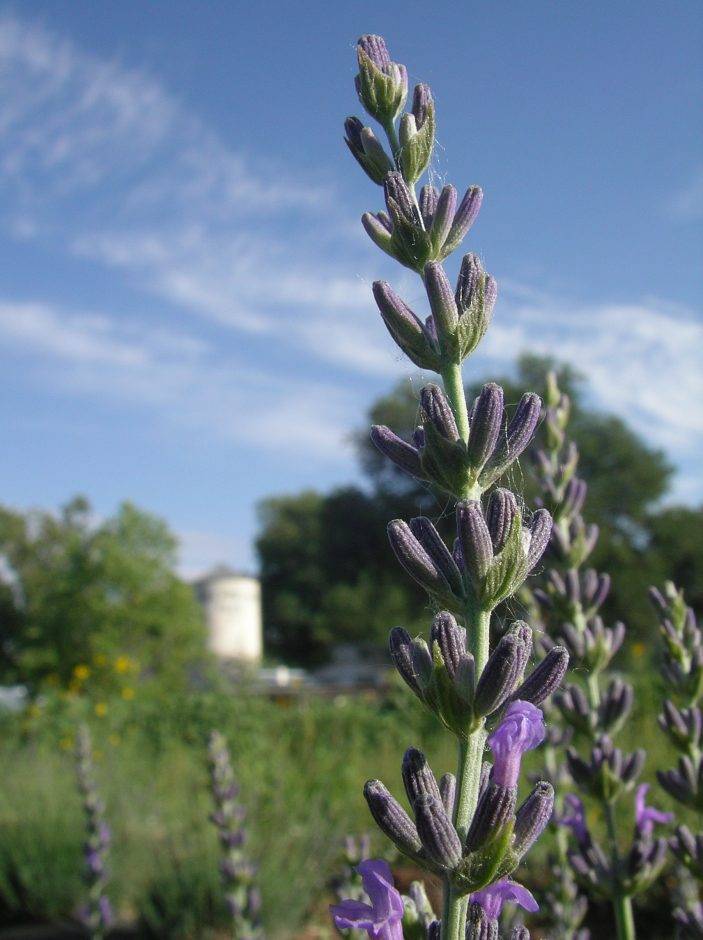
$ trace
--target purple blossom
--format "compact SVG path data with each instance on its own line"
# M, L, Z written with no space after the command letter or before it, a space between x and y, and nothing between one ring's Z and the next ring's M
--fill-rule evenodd
M674 814L670 812L664 812L646 805L646 796L651 786L645 783L640 785L636 790L635 803L635 807L636 827L641 835L647 837L652 835L655 824L663 824L671 822L674 818Z
M330 907L335 924L340 929L356 929L365 930L369 937L381 940L403 940L402 923L404 908L401 894L394 888L391 870L387 863L382 860L375 859L362 861L356 869L361 876L363 887L370 900L370 905L358 900L348 899Z
M542 711L531 703L521 700L516 700L508 707L500 724L488 738L488 744L493 752L494 760L492 779L496 784L508 787L515 787L518 781L523 753L538 746L545 738L545 728Z
M531 892L523 886L507 878L504 878L474 893L470 897L471 902L480 904L487 916L496 921L499 917L504 903L513 902L530 912L535 912L540 908Z
M557 819L557 824L569 828L579 844L584 844L590 841L590 835L587 827L585 813L585 808L581 799L574 794L567 794L564 799L565 806L568 808L568 812L566 812Z

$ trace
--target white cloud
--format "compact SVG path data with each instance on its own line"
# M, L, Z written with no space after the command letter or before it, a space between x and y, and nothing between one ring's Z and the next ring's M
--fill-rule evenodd
M680 458L700 451L701 434L703 430L703 373L700 368L700 351L703 346L703 322L691 312L654 300L633 304L598 304L581 306L554 299L539 306L508 302L498 313L484 343L482 356L508 364L522 351L534 351L570 362L586 375L594 403L602 410L619 414L649 440Z

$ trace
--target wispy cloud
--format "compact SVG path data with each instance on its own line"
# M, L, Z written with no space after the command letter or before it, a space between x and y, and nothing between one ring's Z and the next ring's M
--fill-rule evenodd
M695 221L703 219L703 166L700 166L693 174L687 183L669 197L667 208L670 215L677 219L684 221Z
M222 355L216 347L188 333L147 329L140 322L126 318L116 321L98 314L68 312L50 304L0 301L0 337L4 346L27 358L36 380L58 392L155 414L164 422L242 444L253 444L276 454L308 455L339 462L345 447L342 428L348 428L354 393L310 379L278 377Z

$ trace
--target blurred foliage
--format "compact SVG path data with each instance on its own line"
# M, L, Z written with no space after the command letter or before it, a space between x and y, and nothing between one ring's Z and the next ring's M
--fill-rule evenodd
M348 487L325 494L310 492L266 500L260 507L261 533L257 544L262 574L267 648L286 659L306 663L326 658L335 644L349 641L383 646L390 626L400 622L412 631L421 629L427 620L426 598L400 570L386 541L386 525L391 518L428 514L435 520L449 543L453 538L453 521L426 486L402 473L374 448L365 429L355 438L361 463L371 488ZM546 371L556 368L560 387L570 395L573 405L569 434L577 442L581 454L579 473L590 485L585 518L600 525L601 539L590 563L613 575L613 587L604 616L627 621L633 639L651 636L651 618L646 588L672 577L684 588L694 606L703 599L703 508L662 506L674 472L662 452L646 444L621 418L591 409L583 380L572 368L538 356L525 355L518 361L516 377L500 378L509 412L525 390L544 391ZM371 406L368 424L385 424L408 440L417 424L419 380L405 380ZM529 455L503 480L533 508L540 494L531 475ZM479 384L466 389L470 399L479 391Z
M43 684L77 693L90 688L126 692L125 675L138 671L141 676L156 677L167 684L184 686L190 669L205 662L205 634L201 612L190 587L174 574L177 542L163 521L125 502L112 517L95 522L89 503L79 496L67 504L58 515L41 511L20 512L0 507L0 553L4 567L0 589L0 648L4 681L24 681L33 691Z

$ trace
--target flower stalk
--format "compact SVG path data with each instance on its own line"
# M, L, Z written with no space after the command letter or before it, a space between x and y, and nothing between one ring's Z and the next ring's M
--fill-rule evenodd
M542 614L547 655L554 643L564 644L578 669L575 673L577 680L553 697L561 722L553 721L548 761L552 768L551 780L557 790L557 823L571 830L576 844L567 850L563 838L557 840L557 867L562 869L559 904L550 903L557 936L575 936L585 911L565 867L568 862L580 887L588 893L607 898L611 902L619 940L631 940L635 937L632 898L648 888L661 871L665 857L666 841L652 837L656 811L645 807L643 787L638 788L635 803L636 828L628 852L622 852L615 805L632 790L644 765L645 751L626 754L614 746L612 738L628 717L634 698L632 687L609 669L626 633L623 623L607 629L598 613L610 589L610 577L583 567L598 541L598 527L586 523L582 515L587 493L587 484L576 476L579 452L567 435L571 401L559 389L555 374L548 375L545 422L545 448L537 451L535 462L544 497L554 516L549 555L552 565L541 587L531 592ZM587 798L598 803L605 823L606 851L601 848L586 827L585 810L579 798L565 791L574 784ZM568 776L556 770L562 762L556 752L565 747Z
M213 800L215 807L211 819L216 828L221 849L220 873L227 909L231 920L232 936L238 940L263 940L264 934L259 923L259 914L261 907L260 895L255 883L256 870L247 858L243 847L246 840L246 832L243 824L245 813L237 799L239 792L233 773L229 751L224 737L219 731L211 731L208 744L208 757Z
M514 494L495 485L529 445L539 419L541 403L537 395L526 393L513 413L506 413L502 388L488 382L473 403L467 403L461 363L476 349L491 322L498 286L474 253L464 255L456 285L452 286L441 264L462 242L478 216L482 198L480 187L470 186L460 201L452 184L438 191L428 183L417 194L416 185L429 166L434 145L435 105L428 85L415 86L410 113L403 111L408 92L406 67L393 61L381 36L362 36L357 45L359 70L355 85L362 105L386 133L390 156L358 117L345 120L348 147L371 180L383 189L385 210L363 214L362 225L377 247L422 278L430 314L417 315L387 282L375 281L372 293L390 336L416 367L440 375L443 385L425 384L420 393L420 424L409 442L385 426L373 427L373 444L389 459L456 507L456 540L448 547L431 519L393 520L387 528L391 547L404 570L427 591L436 612L427 641L394 627L388 640L394 665L411 690L457 740L457 778L445 773L439 784L420 751L409 747L402 764L409 813L378 779L368 781L363 791L375 821L401 852L444 881L443 920L432 924L427 935L452 940L496 935L502 901L524 902L528 893L508 877L546 826L553 807L552 785L540 781L519 808L516 804L522 753L543 741L544 727L540 706L560 684L568 666L568 652L561 646L535 670L527 669L532 649L532 629L521 620L500 631L492 612L521 588L548 544L553 519L546 510L524 514ZM494 753L494 767L484 760L487 742ZM392 897L386 889L383 911L393 910ZM514 936L523 940L530 935L522 927Z
M111 832L104 818L105 808L97 788L91 736L87 726L83 725L78 729L76 745L76 770L79 791L82 797L86 828L86 840L84 844L84 876L88 891L87 902L81 911L81 919L90 933L91 940L103 940L113 921L112 909L107 892L108 879L107 860L111 839Z

